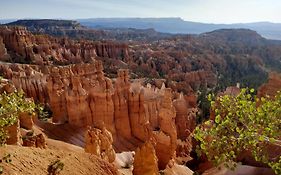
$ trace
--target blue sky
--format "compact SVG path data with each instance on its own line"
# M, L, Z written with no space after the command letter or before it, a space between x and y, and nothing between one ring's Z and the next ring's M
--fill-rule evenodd
M180 17L186 20L191 21L214 23L228 23L251 22L264 21L277 22L281 22L281 0L0 0L0 19L15 18L45 18L68 19L103 17Z

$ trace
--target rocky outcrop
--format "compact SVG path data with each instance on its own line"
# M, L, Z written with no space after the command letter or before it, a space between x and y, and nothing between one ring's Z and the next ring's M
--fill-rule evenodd
M187 139L184 140L178 139L177 140L176 156L175 160L179 165L183 165L189 161L191 161L193 159L190 154L192 152L193 148L193 144L192 140L193 138L191 134Z
M9 136L6 142L9 145L20 145L30 147L43 148L47 148L47 145L46 140L44 135L41 131L37 131L35 127L34 126L34 120L36 116L28 114L29 113L20 113L17 122L13 125L5 128Z
M128 47L126 44L122 44L110 42L100 42L80 41L76 41L63 38L64 39L58 39L44 35L34 35L27 31L25 27L13 26L0 26L0 59L3 60L7 59L7 53L4 51L7 50L10 57L13 62L27 63L31 63L40 65L45 64L66 64L86 62L91 62L94 58L101 57L119 59L124 60L128 59Z
M134 165L133 174L136 175L159 175L156 153L153 144L150 142L146 142L144 145L136 150L134 161Z
M131 138L132 136L130 121L130 111L134 110L132 107L129 111L130 105L129 96L129 91L131 84L129 81L129 71L127 70L119 70L118 73L117 78L115 82L115 90L113 98L114 108L114 121L118 134L124 137L125 138Z
M95 125L102 120L113 134L115 131L113 120L114 106L112 97L114 92L111 81L103 75L101 62L96 61L91 64L84 64L59 67L51 66L33 66L14 64L16 65L6 65L4 64L0 66L0 72L3 72L4 76L10 78L15 85L17 89L25 91L26 96L31 97L35 100L40 102L49 104L53 113L53 122L58 123L63 123L67 122L75 126Z
M179 139L184 140L186 139L195 128L196 124L196 116L197 108L191 107L185 99L182 93L180 96L172 102L175 107L176 111L176 118L175 120L177 128L177 134Z
M19 113L15 123L13 125L4 127L4 131L7 132L8 137L5 143L9 145L20 145L32 147L45 148L47 147L46 141L44 136L41 131L35 131L34 122L36 118L37 117L35 113L34 113L23 112ZM16 89L14 85L11 81L5 79L1 79L0 82L0 93L12 93L16 91ZM25 100L29 101L32 99L27 99Z
M58 69L55 67L51 68L53 73L47 78L47 92L49 97L49 101L51 108L53 112L53 121L56 123L63 123L67 122L73 125L80 126L93 125L95 126L102 121L110 131L110 132L115 133L115 129L113 121L113 117L114 109L112 98L113 92L113 88L111 82L108 78L104 77L102 70L102 66L100 62L94 62L96 63L62 67Z
M19 119L21 128L23 128L27 130L31 130L33 129L34 121L33 123L33 118L37 117L35 115L31 115L25 112L26 113L20 113L19 115Z
M110 132L103 126L101 129L95 128L88 128L88 130L85 135L85 152L87 152L95 155L111 163L114 162L115 158L116 157L115 152L112 146L113 140L113 138Z
M7 50L4 43L3 44L3 39L0 35L0 61L9 61L10 56L8 55Z
M9 80L0 78L0 93L6 92L7 93L11 93L15 91L16 89L13 83Z
M75 127L85 127L90 126L99 127L100 123L104 123L105 127L111 132L116 144L124 139L129 142L118 143L128 145L128 149L120 149L124 151L131 150L150 139L154 139L156 143L155 146L156 154L159 159L159 169L165 169L167 163L177 155L176 152L179 138L184 143L194 127L195 123L195 108L190 107L194 98L189 99L185 96L181 95L173 101L174 96L171 89L167 88L163 84L161 90L149 84L145 87L138 81L132 82L129 78L129 74L128 70L119 70L117 78L113 81L105 77L103 73L103 68L100 61L95 61L90 64L78 64L67 66L38 66L16 65L2 65L0 69L6 77L10 77L18 89L24 90L29 97L33 97L36 100L49 104L52 112L52 120L54 123L61 124L67 123ZM177 150L187 150L189 149L181 148Z
M175 122L176 115L176 111L172 103L172 96L171 89L167 89L163 86L161 90L162 90L162 99L160 104L159 115L158 122L159 120L159 126L158 124L159 130L157 131L152 131L154 139L155 137L156 142L156 146L155 148L158 159L159 159L158 164L159 169L165 169L168 162L176 156L177 138L177 132Z
M31 136L27 136L23 137L23 144L22 144L23 146L32 147L40 148L44 149L48 147L47 146L45 138L43 134L42 133L40 134Z
M277 73L273 72L269 74L269 77L268 82L261 86L258 90L258 92L257 96L260 97L264 97L268 95L268 96L272 98L275 97L276 93L281 90L281 75Z
M18 90L22 90L25 92L25 96L27 97L31 97L36 101L43 103L47 102L46 81L45 77L43 75L40 71L38 66L21 65L17 64L1 64L0 67L0 73L6 78L11 80L11 81Z
M46 140L45 137L41 131L35 133L34 128L34 123L32 118L33 116L26 113L20 113L19 118L16 123L10 126L4 128L8 135L8 137L5 143L9 145L20 145L30 147L43 148L47 148Z
M19 120L17 121L12 125L7 127L4 127L4 131L7 132L8 137L5 143L9 145L22 145L21 135L20 131L20 127Z

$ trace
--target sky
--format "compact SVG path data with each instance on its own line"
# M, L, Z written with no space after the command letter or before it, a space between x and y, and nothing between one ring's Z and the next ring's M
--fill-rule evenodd
M190 21L212 23L240 23L266 21L281 23L281 0L0 0L0 19L11 19L36 18L70 19L119 17L180 17L185 20Z

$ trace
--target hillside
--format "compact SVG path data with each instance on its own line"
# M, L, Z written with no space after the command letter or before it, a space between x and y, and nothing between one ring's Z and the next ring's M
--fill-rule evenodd
M70 175L68 174L77 175L90 175L88 174L97 175L117 175L117 170L113 166L106 162L96 157L96 156L85 153L78 153L71 151L55 149L45 149L33 148L14 146L7 146L3 147L0 147L0 155L11 154L11 163L7 164L2 164L4 169L4 175L26 174L35 175L41 174L42 175L47 175L48 173L47 169L50 164L56 160L60 160L64 165L63 169L60 174L63 175Z

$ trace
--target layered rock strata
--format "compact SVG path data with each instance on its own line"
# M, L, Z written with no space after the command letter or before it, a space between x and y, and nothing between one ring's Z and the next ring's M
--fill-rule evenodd
M115 152L112 146L113 140L112 134L103 126L102 129L89 127L88 130L85 135L85 152L91 153L111 163L114 162L115 158L116 157Z
M8 27L6 26L0 26L0 60L4 61L10 58L10 61L24 63L30 63L42 65L57 64L66 64L86 62L90 62L94 59L98 57L112 58L124 60L128 59L128 47L126 44L122 44L110 42L103 42L77 41L72 40L64 38L60 39L55 38L45 35L34 35L27 31L25 27L13 26Z
M145 88L139 81L131 82L128 70L119 70L116 80L112 80L104 76L102 63L98 60L90 64L78 64L66 66L33 66L14 64L5 64L0 66L0 71L14 82L16 88L25 91L26 95L33 98L38 101L49 104L52 112L52 122L61 124L68 123L73 126L80 127L92 126L97 127L102 123L104 123L105 128L110 131L115 139L120 138L124 138L132 144L138 146L150 139L154 139L156 143L155 150L159 160L159 169L165 169L169 160L175 158L177 148L178 138L184 143L195 126L195 113L190 106L189 99L180 94L176 99L171 89L167 88L163 84L161 90L149 84Z

